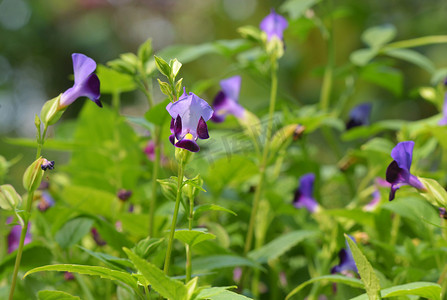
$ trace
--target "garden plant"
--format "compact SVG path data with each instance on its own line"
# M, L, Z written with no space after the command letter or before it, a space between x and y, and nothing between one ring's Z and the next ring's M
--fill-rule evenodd
M338 42L334 24L348 9L332 1L288 0L277 4L255 23L246 23L230 36L202 44L169 46L154 50L151 36L135 50L108 60L75 50L64 59L71 81L34 113L35 117L25 121L35 126L36 138L6 137L2 141L23 150L23 154L0 154L0 299L114 299L227 300L260 299L427 299L438 300L447 299L447 113L447 69L432 62L428 49L446 49L447 35L430 35L399 39L398 29L391 24L376 24L357 33L364 46L353 50L344 62L337 58ZM322 40L323 54L320 68L315 70L307 88L314 91L310 99L299 99L289 90L285 76L307 58L288 46L311 31ZM409 96L399 108L402 118L388 119L387 104L357 92L367 81L371 90L397 97ZM205 55L224 61L211 78L188 77L187 65L200 66ZM122 106L127 93L144 97L146 110L137 115L126 114ZM417 101L430 107L430 112L415 120L407 120ZM424 71L425 83L414 85L407 77ZM258 89L254 105L246 105L247 89ZM65 117L76 103L81 110L72 118ZM13 179L20 172L21 184ZM21 170L19 160L28 166Z

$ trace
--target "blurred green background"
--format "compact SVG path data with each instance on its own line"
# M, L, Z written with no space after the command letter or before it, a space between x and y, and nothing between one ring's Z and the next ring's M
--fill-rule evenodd
M104 64L126 52L135 52L139 45L151 37L155 52L174 44L198 44L220 40L240 38L236 28L246 25L257 26L272 7L289 16L279 9L285 1L226 0L59 0L0 0L0 137L31 137L35 136L34 115L39 112L43 103L69 88L72 84L72 70L71 53L80 52L93 58L98 64ZM289 106L318 103L324 67L327 62L327 45L319 30L309 18L317 16L330 26L329 17L333 20L336 71L332 102L336 102L346 88L346 76L340 74L351 71L348 58L352 51L365 47L360 38L362 32L369 27L385 24L393 24L397 30L397 40L401 40L430 35L445 34L446 1L425 0L387 1L332 0L319 2L301 18L290 20L290 27L285 31L286 52L280 63L280 99ZM357 103L369 101L375 102L371 121L390 119L416 120L437 113L434 106L420 99L414 89L419 86L430 85L430 74L422 69L405 62L383 59L382 63L393 67L397 71L395 79L398 87L387 89L365 80L359 80L342 117L346 118L349 109ZM218 79L228 75L229 59L211 54L185 65L180 73L187 87L193 86L197 80ZM268 106L268 88L248 73L244 74L240 103L257 113ZM141 93L122 94L122 113L127 115L142 116L147 109L147 104ZM437 68L447 67L445 56L447 45L418 47L416 50L430 58ZM11 160L21 153L25 157L33 157L34 150L8 144L1 138L0 143L0 154ZM30 162L22 160L11 171L9 181L14 184L18 183L25 166ZM65 119L74 118L86 99L74 102L64 115ZM217 84L200 95L211 103L218 88ZM155 85L156 101L161 101L163 97ZM110 103L109 95L102 97L103 103ZM58 153L64 158L68 154Z

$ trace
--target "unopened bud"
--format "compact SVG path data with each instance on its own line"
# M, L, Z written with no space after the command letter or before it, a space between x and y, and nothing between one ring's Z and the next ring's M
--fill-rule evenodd
M59 120L63 113L65 109L60 107L59 104L61 96L61 95L58 96L46 102L43 106L40 115L42 122L47 126L51 125L55 123Z
M11 210L21 204L22 200L20 196L15 190L13 186L8 184L6 184L0 186L0 208L7 210Z
M44 172L45 170L50 169L50 170L54 168L54 161L49 161L41 157L40 157L29 166L26 170L23 177L23 186L28 192L32 192L36 190L40 186Z

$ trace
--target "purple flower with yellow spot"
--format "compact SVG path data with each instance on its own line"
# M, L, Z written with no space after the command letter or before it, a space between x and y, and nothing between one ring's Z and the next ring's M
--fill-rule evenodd
M223 122L227 114L231 114L240 119L244 118L245 110L238 102L239 95L241 83L241 76L234 76L220 81L221 90L219 92L216 96L213 103L214 112L212 116L211 120L215 122Z
M8 253L11 253L16 250L19 246L22 227L19 225L13 225L7 237L8 243ZM30 229L31 224L29 221L28 225L27 232L25 236L24 245L29 244L32 240ZM6 223L9 224L12 222L12 218L8 218Z
M206 121L207 121L213 116L213 110L208 103L191 92L188 95L185 90L183 94L179 99L179 100L173 103L169 103L166 108L172 118L170 127L172 135L169 138L172 144L179 148L183 148L192 152L197 152L201 149L196 142L197 138L204 139L208 139L209 137Z
M51 207L55 205L55 202L53 198L48 192L44 191L43 191L40 196L40 198L39 202L37 206L39 210L43 212L47 210Z
M344 275L350 275L349 271L352 271L358 273L358 269L357 268L351 251L347 242L348 241L345 241L346 245L346 248L342 248L339 252L338 257L339 255L339 264L335 266L331 269L331 274L340 273ZM350 239L355 242L355 239L351 236L349 236Z
M346 129L348 130L355 127L369 125L370 119L369 121L372 107L371 103L363 103L358 105L351 110L349 115L349 119L346 125Z
M391 156L394 160L391 162L386 171L386 178L387 182L391 184L391 189L389 197L390 201L394 199L397 189L404 185L410 185L420 190L426 190L425 186L420 182L418 178L410 173L410 169L412 162L412 157L414 145L414 141L404 141L406 142L401 142L396 145L391 152Z
M263 19L260 24L260 29L266 33L268 41L270 41L273 37L277 37L278 39L282 41L283 39L283 31L288 27L288 23L286 19L282 16L276 13L274 9L271 9L271 10L270 14Z
M296 190L293 202L293 205L297 208L301 208L305 207L308 211L312 213L316 212L319 208L319 204L317 202L313 197L313 188L315 179L315 175L313 173L309 173L302 176L301 175L299 188Z
M86 97L93 101L100 107L103 107L99 100L100 94L100 83L99 79L96 74L92 73L96 70L96 62L92 59L83 54L77 53L72 54L74 77L74 85L70 88L65 91L61 96L58 109L61 110L63 109L75 101L78 97Z

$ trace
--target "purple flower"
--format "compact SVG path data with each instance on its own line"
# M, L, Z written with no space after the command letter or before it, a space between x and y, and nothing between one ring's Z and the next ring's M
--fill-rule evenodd
M245 110L238 102L239 95L241 83L241 76L234 76L220 81L221 90L216 96L213 103L214 111L211 120L215 122L223 122L227 114L231 114L240 119L244 117Z
M418 189L422 190L426 190L425 186L420 182L418 178L410 173L410 169L412 161L412 156L414 145L414 141L404 141L406 142L401 142L396 145L391 152L391 156L394 160L391 162L386 171L386 179L391 185L391 189L389 197L390 201L394 199L397 189L404 185L410 185Z
M49 161L46 159L44 157L41 165L41 169L45 171L48 169L53 171L54 167L55 162L53 161Z
M361 126L369 125L369 120L372 106L371 103L364 103L358 105L351 110L349 115L349 119L346 125L346 129L348 130L354 127Z
M283 39L283 31L288 27L288 23L286 19L282 16L278 14L272 8L270 14L263 19L260 24L260 29L266 33L268 41L270 41L273 37L277 37L278 39L282 41Z
M98 232L96 228L91 228L91 233L94 240L98 246L105 246L107 243L100 235Z
M64 273L64 280L66 281L70 281L75 279L74 275L73 274L73 273L67 271L67 272Z
M293 202L293 204L296 208L300 208L305 207L308 211L312 213L316 212L319 207L318 203L313 197L313 188L315 177L314 173L310 173L303 175L300 179L300 187L296 190Z
M438 210L439 208L439 212L440 218L446 219L447 221L447 213L445 208L439 207Z
M241 279L242 275L242 268L238 267L236 267L235 269L234 267L233 274L233 278L234 282L239 283Z
M121 189L117 192L117 197L122 201L124 202L128 200L132 195L132 191L131 190Z
M179 100L173 103L169 103L166 108L172 118L170 130L171 129L172 134L169 138L172 144L179 148L183 148L192 152L198 152L200 149L196 141L198 138L203 139L208 139L209 137L206 121L210 119L213 114L213 109L208 104L208 103L191 92L187 95L185 90L183 94L179 99Z
M75 101L78 97L87 97L97 104L99 107L103 107L99 100L100 94L100 83L99 79L96 74L92 73L96 70L96 64L94 60L82 54L77 53L72 54L74 74L74 85L63 93L60 99L59 106L59 110L63 109Z
M331 274L340 273L347 275L349 274L349 271L353 271L357 273L358 273L358 269L357 268L351 251L347 242L348 241L345 241L346 244L346 248L342 248L339 252L339 259L340 261L338 265L334 266L331 270ZM351 236L349 236L350 239L355 242L355 239Z
M367 204L363 207L363 210L366 211L374 211L380 202L381 198L380 193L380 191L376 188L373 193L373 199Z
M16 250L19 246L22 227L19 225L13 225L9 233L7 238L8 240L8 253L11 253ZM29 244L32 240L30 229L31 224L29 221L28 225L27 232L25 236L24 245ZM8 218L6 224L10 224L12 222L12 218Z
M50 207L54 206L55 202L51 195L48 192L44 191L43 191L40 197L40 200L37 207L38 207L39 210L43 212L50 208Z

